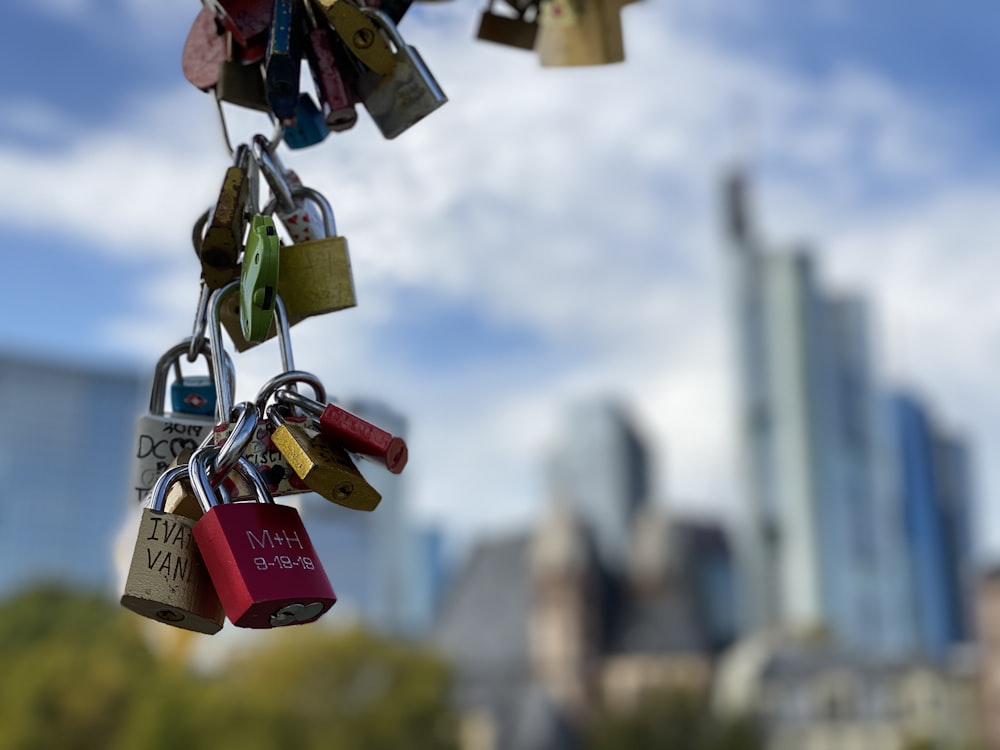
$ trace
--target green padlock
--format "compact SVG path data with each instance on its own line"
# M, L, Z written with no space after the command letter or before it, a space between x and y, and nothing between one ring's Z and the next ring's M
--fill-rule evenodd
M269 217L258 214L253 217L243 257L239 302L241 329L244 337L248 342L259 343L265 340L273 321L278 282L280 242L273 220Z

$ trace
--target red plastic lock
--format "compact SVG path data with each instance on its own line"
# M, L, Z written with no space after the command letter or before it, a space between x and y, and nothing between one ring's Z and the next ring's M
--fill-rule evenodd
M325 437L348 451L375 458L382 462L390 472L398 474L404 469L408 459L408 449L404 440L378 427L358 416L332 403L325 405L291 391L280 391L275 394L278 401L299 408L318 417L319 428Z
M220 504L209 478L209 467L218 448L206 447L195 452L190 463L191 483L205 513L192 530L194 537L227 616L235 626L250 628L267 628L311 622L319 618L336 602L336 596L296 509L275 504L261 478L250 462L241 457L237 470L252 483L257 491L258 502Z

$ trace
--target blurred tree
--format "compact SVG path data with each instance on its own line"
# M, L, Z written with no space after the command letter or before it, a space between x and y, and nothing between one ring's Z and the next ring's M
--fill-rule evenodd
M638 750L642 748L682 748L686 750L762 750L764 743L763 735L755 725L749 722L724 721L712 716L701 700L687 693L672 691L654 691L644 697L634 711L626 712L604 711L589 730L585 745L588 750Z
M204 676L154 658L140 634L141 620L101 596L48 587L22 593L0 605L0 663L4 664L0 686L0 750L68 749L151 750L277 750L344 749L391 750L398 748L449 750L455 747L454 721L448 707L449 675L443 663L433 655L409 645L374 636L359 629L332 632L316 625L273 631L268 647L241 654L219 672Z

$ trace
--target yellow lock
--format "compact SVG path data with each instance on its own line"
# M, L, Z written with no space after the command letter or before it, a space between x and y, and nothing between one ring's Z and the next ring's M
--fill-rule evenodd
M309 489L330 501L342 506L357 510L372 511L379 503L382 497L365 479L344 449L330 442L320 433L310 427L308 417L281 416L274 406L268 408L268 418L275 427L271 439L301 480Z
M607 64L624 61L624 49L620 13L624 0L541 0L538 22L539 26L536 48L543 66L574 66Z

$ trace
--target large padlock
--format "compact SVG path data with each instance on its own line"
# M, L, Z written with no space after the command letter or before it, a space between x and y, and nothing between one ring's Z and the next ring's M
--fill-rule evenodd
M211 635L221 630L224 620L224 612L212 581L192 534L196 522L182 515L165 512L164 507L169 488L188 476L189 467L185 465L167 470L154 485L148 504L143 510L132 558L121 601L122 606L145 617L180 628Z
M190 351L190 339L186 339L165 352L155 367L148 413L139 417L136 432L136 447L131 476L131 488L139 502L145 498L159 477L183 450L195 448L212 435L216 422L215 415L201 414L165 413L167 383L171 370L179 358ZM203 337L197 351L208 360L208 367L214 378L216 373L209 343Z
M575 66L609 64L624 61L624 49L620 15L622 0L541 0L539 15L539 34L536 47L542 66Z
M391 73L395 63L391 49L371 18L365 15L359 5L351 0L312 0L322 9L331 28L350 58L379 76L386 76Z
M348 451L376 460L392 473L401 473L408 461L408 448L403 438L395 436L360 417L333 403L323 404L294 391L282 390L275 394L278 404L296 408L317 419L318 428L327 439ZM274 440L280 449L281 444Z
M307 317L338 311L355 306L357 302L346 237L337 236L333 209L322 194L311 188L297 187L291 192L296 199L303 199L319 207L323 218L324 237L283 247L281 251L281 269L278 281L278 292L284 302L290 323L294 324Z
M521 4L507 4L516 12L515 16L495 12L494 0L488 0L487 8L482 13L476 37L482 40L530 50L534 48L538 30L537 16L538 12L538 0L534 0Z
M374 22L381 36L392 47L394 64L390 73L382 74L373 71L361 74L357 80L358 92L363 104L384 137L388 139L394 138L447 102L446 96L415 48L406 44L392 21L386 14L375 8L362 8L362 12Z
M190 463L192 486L205 513L194 526L193 534L227 616L235 626L250 628L267 628L312 622L327 611L336 601L336 596L296 508L276 504L260 477L247 460L241 458L237 469L255 488L257 502L220 504L219 495L213 490L208 467L215 447L206 447L195 452Z

